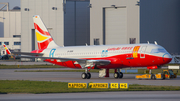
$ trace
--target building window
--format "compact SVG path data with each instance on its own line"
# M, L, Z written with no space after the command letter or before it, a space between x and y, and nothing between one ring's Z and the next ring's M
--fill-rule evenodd
M57 10L57 7L52 7L52 10Z
M21 35L13 35L13 37L21 37Z
M9 45L9 42L4 42L5 45Z
M94 45L99 45L99 37L98 39L94 39Z
M21 45L21 42L14 42L14 45Z
M25 11L29 11L29 8L24 8Z
M136 38L129 38L130 44L135 44L136 42Z
M0 45L2 45L2 42L0 42Z

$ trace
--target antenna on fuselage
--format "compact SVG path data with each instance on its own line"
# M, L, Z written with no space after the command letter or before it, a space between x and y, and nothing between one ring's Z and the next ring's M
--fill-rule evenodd
M87 43L86 44L85 42L86 46L88 46Z
M149 44L149 41L146 42Z
M156 41L153 42L157 45L158 45Z

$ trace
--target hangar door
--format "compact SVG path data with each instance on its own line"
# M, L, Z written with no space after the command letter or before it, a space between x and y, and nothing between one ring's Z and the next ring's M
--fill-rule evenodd
M128 43L127 36L127 8L105 8L104 14L105 16L105 44L126 44Z

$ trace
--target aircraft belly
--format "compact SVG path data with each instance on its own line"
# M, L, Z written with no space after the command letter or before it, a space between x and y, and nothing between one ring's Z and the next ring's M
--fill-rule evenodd
M116 68L131 67L137 67L152 66L156 65L158 66L164 64L162 57L150 55L151 54L145 54L143 55L145 56L141 57L142 56L139 52L136 57L133 58L132 55L132 53L127 53L129 54L121 54L112 56L104 57L98 57L98 58L93 55L91 56L78 56L80 57L74 56L73 57L71 56L65 58L81 58L89 60L110 60L111 62L107 65L98 65L97 63L96 67L99 68L107 68L112 69ZM75 61L66 61L62 62L56 61L51 61L49 62L54 63L61 66L65 66L71 68L82 68L80 63L75 63ZM92 70L94 68L93 66Z

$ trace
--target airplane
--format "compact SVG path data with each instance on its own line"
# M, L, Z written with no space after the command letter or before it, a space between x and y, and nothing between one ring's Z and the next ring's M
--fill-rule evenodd
M2 43L3 47L4 47L7 54L11 54L11 52L10 51L4 43L3 41Z
M156 69L160 66L169 63L172 59L171 55L161 46L157 44L130 44L108 45L97 45L87 46L89 45L83 46L66 46L62 47L57 45L48 31L44 24L39 15L34 15L33 18L36 36L37 38L38 49L36 50L31 51L30 53L26 52L12 52L15 54L20 54L22 59L23 58L38 58L42 59L47 62L58 65L71 68L78 69L83 69L86 71L81 75L82 79L89 79L91 78L91 74L89 71L92 69L106 69L106 76L104 77L109 77L109 69L115 69L114 78L123 78L123 73L119 70L123 68L127 68L132 67L130 68L139 67L146 67L149 69Z

